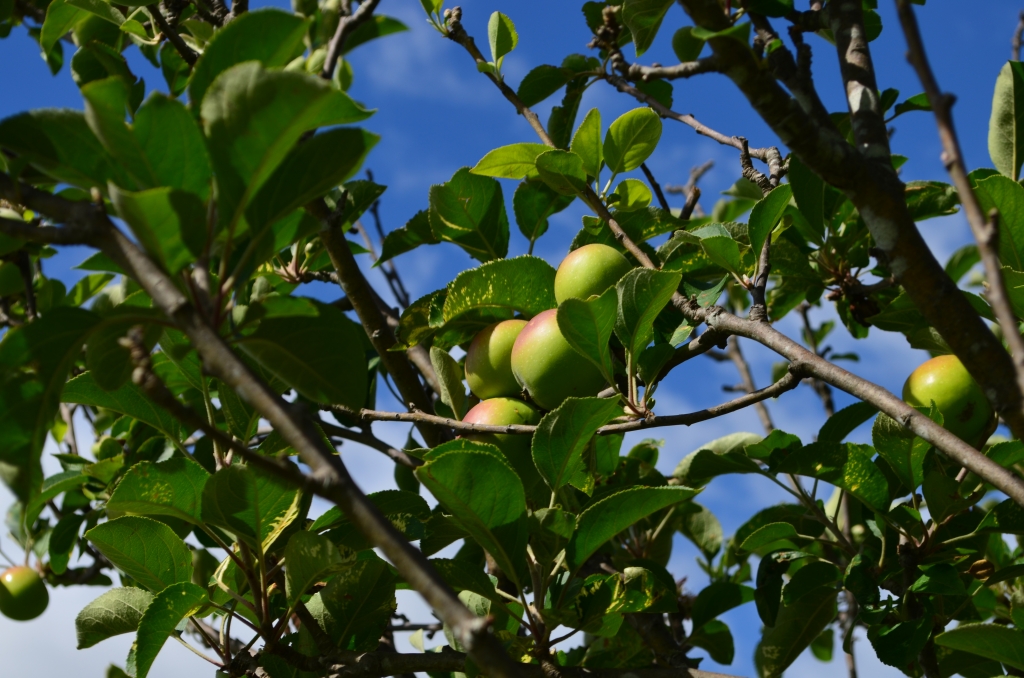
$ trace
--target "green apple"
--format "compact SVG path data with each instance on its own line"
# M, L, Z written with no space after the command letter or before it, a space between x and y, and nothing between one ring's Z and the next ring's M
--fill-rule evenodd
M532 400L543 409L556 409L568 396L580 397L595 396L605 385L605 381L597 367L573 349L563 336L558 326L555 308L536 315L521 331L514 344L512 355L512 369L519 383L527 392Z
M944 418L944 427L963 440L977 447L982 446L996 428L997 418L981 387L971 376L958 358L953 355L944 355L930 359L918 367L908 378L903 387L903 399L912 406L928 408L933 400Z
M528 501L537 508L546 506L550 495L532 459L531 446L532 436L523 434L469 433L462 437L473 441L494 444L499 448L523 482ZM537 425L543 414L534 407L520 400L500 397L481 401L465 415L463 422L492 425Z
M604 244L590 244L578 248L565 257L557 269L554 288L556 301L560 304L568 298L586 299L594 295L599 295L617 283L621 277L632 269L632 264L617 250Z
M515 396L520 394L522 390L512 373L511 358L513 345L520 332L527 324L526 320L512 319L490 325L477 334L468 348L465 360L465 374L470 390L481 400L506 396Z
M0 613L14 620L25 621L33 619L41 615L48 605L49 597L46 585L34 569L24 566L14 566L0 574Z

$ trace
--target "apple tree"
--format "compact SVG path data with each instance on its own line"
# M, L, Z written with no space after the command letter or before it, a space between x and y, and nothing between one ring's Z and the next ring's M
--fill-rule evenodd
M378 678L416 673L501 678L711 678L700 658L731 664L736 646L722 614L748 604L761 620L755 663L761 676L778 677L806 649L829 661L835 637L847 653L858 628L881 661L913 677L1024 675L1024 443L1024 189L1019 181L1024 155L1024 65L1010 60L998 75L989 132L992 167L966 171L951 115L952 98L936 82L915 17L925 1L895 0L900 24L923 94L878 89L870 45L882 28L875 0L732 0L653 0L581 3L591 44L510 83L502 64L520 40L512 17L494 11L483 37L468 34L461 8L420 0L429 24L530 127L534 135L492 150L423 196L422 211L375 242L367 227L386 188L359 174L379 138L359 126L373 111L348 95L351 50L405 29L378 0L297 0L290 11L205 0L126 5L95 0L0 0L0 31L24 23L54 70L68 68L82 92L83 110L33 109L0 121L0 474L17 498L6 522L25 559L0 577L0 612L24 620L43 611L49 586L104 586L76 619L79 647L134 633L124 674L145 678L168 638L187 641L225 676ZM674 209L648 167L665 126L681 124L734 150L738 182L710 213L701 208L697 171ZM903 399L841 367L822 345L832 326L812 323L811 309L832 306L853 338L899 333L935 357L913 376ZM673 81L696 77L730 79L783 146L759 146L673 109ZM706 355L735 363L744 393L695 413L664 411L655 396L668 373ZM700 423L748 407L757 408L767 430L708 440L665 476L650 441L624 449L625 433ZM903 183L885 125L904 114L935 120L949 177ZM726 484L746 473L782 488L789 500L756 512L729 537L698 495L709 483ZM400 263L429 245L462 249L478 262L426 297L409 298ZM563 263L508 254L510 238L543 239L550 217L575 203L587 211ZM803 385L822 398L822 426L813 440L775 429L764 403ZM414 590L436 614L442 644L417 654L394 651L394 632L414 630L395 610L397 589ZM336 448L344 442L379 450L394 462L394 489L367 495L355 484ZM977 242L940 264L925 244L916 223L961 210ZM839 62L847 107L830 112L814 87L811 53ZM666 566L677 534L695 543L707 581L681 583ZM763 345L780 356L773 384L756 388L740 343ZM618 118L580 107L591 87L612 89L635 106ZM69 289L49 274L48 258L68 248L89 273ZM166 79L158 89L134 76L123 53L135 46ZM644 65L642 57L655 40L670 41L679 63ZM409 426L402 449L376 437L372 424L384 421ZM790 313L803 316L803 337L787 337L773 324ZM341 297L328 304L307 292L314 280L338 285ZM59 445L60 473L43 474L46 440ZM975 265L986 277L982 296L958 286ZM384 388L394 391L401 411L377 409ZM370 263L383 271L387 287L373 288L365 272ZM846 440L869 421L872 445ZM559 96L546 122L530 108ZM833 388L857 400L835 412ZM1012 437L989 439L999 418ZM314 495L332 504L326 512L310 511Z

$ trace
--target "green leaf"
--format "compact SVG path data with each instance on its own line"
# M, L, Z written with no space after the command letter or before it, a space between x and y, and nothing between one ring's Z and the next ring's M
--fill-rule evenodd
M670 300L680 283L682 274L672 272L638 268L630 271L617 283L618 309L614 330L626 349L634 356L638 356L642 350L652 340L654 320Z
M548 218L554 214L562 211L572 203L574 196L564 196L558 193L543 182L538 180L532 180L521 182L514 193L513 204L513 209L516 221L522 234L533 243L548 231Z
M656 512L695 496L700 491L685 487L633 487L606 497L588 507L578 518L576 530L566 549L566 563L570 572L575 572L607 541L631 525Z
M804 596L820 587L830 587L834 589L836 584L842 580L843 576L838 567L832 563L825 561L813 561L808 563L795 572L783 589L783 600L785 604L789 605L794 603Z
M451 409L458 420L465 416L467 402L465 388L463 381L463 371L449 353L437 347L430 347L430 358L441 389L440 396L441 401Z
M138 386L130 382L113 392L107 392L98 385L89 371L68 381L65 387L61 398L63 402L80 404L106 408L133 418L148 424L165 434L169 439L180 440L181 430L179 423L171 414L148 399Z
M693 603L691 614L694 629L699 628L709 621L730 610L754 600L754 588L731 582L720 581L712 583L698 594Z
M135 137L156 181L154 186L166 186L197 195L204 200L209 196L212 171L206 145L201 132L193 117L182 102L154 91L136 112L132 129Z
M312 585L343 569L345 564L338 549L328 538L301 529L290 537L284 552L286 567L286 593L289 606L293 608Z
M202 504L202 521L224 528L246 543L262 552L266 551L289 524L298 516L301 497L299 490L285 483L279 478L251 467L234 464L219 470L210 478L203 489Z
M471 174L469 168L461 168L448 183L431 186L429 197L430 203L429 217L431 228L436 238L455 243L476 259L483 262L504 258L508 251L509 229L501 187L495 179Z
M879 409L875 406L866 402L857 402L836 412L823 424L817 435L818 441L840 443L857 428L871 418Z
M185 582L172 585L157 594L144 613L139 623L137 638L133 649L135 657L135 678L146 678L154 661L165 643L182 621L199 610L207 599L206 590L189 582Z
M749 36L751 25L749 22L743 22L717 32L698 26L694 26L692 35L705 41L722 38L735 40L745 45L749 46L750 40Z
M711 560L721 549L723 538L723 533L721 524L715 515L708 509L692 501L686 508L679 520L678 530L698 547L707 560ZM653 466L656 462L656 455L655 459L649 462ZM630 451L631 458L637 448ZM653 448L656 453L657 448Z
M260 63L251 61L227 69L214 80L202 101L201 114L218 186L218 215L221 226L231 231L240 225L246 207L285 159L300 137L309 130L363 120L371 114L344 93L317 77L297 72L265 70Z
M796 659L834 618L836 614L836 591L828 588L821 588L804 596L791 605L784 605L779 612L774 626L766 630L758 647L755 660L760 670L760 674L766 678L778 678Z
M755 204L751 211L748 224L748 231L751 243L751 247L755 257L759 256L765 240L770 237L772 231L779 222L792 196L792 189L787 183L778 186Z
M612 123L605 137L603 148L603 153L605 162L614 175L636 169L654 152L662 132L662 122L660 116L649 108L638 108L623 114Z
M517 90L517 95L525 106L532 107L546 99L555 93L575 77L575 73L570 69L548 65L541 65L534 68L523 78Z
M46 14L39 35L39 42L41 51L44 56L50 53L63 36L67 35L80 21L87 17L89 13L63 0L55 0L46 7Z
M926 93L920 93L910 97L895 106L894 111L894 115L889 120L906 112L917 111L932 111L931 106Z
M995 624L972 623L963 625L935 636L935 643L939 646L962 651L997 661L1019 670L1024 670L1024 631Z
M80 528L85 520L85 516L79 513L65 513L55 525L49 538L48 551L50 568L56 575L62 575L67 569L72 553L78 542Z
M873 510L884 511L889 507L889 487L884 475L872 461L873 450L867 446L819 441L806 446L780 451L778 462L774 453L772 457L772 471L780 473L793 473L819 479L846 490Z
M40 491L44 476L40 463L43 446L61 402L61 390L88 334L99 321L98 315L84 309L61 307L52 309L36 320L8 330L0 342L0 476L22 502L27 502ZM30 367L34 374L21 371Z
M201 524L201 505L203 489L210 476L206 470L192 459L182 456L175 456L160 463L143 461L130 468L118 484L107 503L108 510L141 515L164 515L174 517L196 525Z
M336 308L310 299L293 297L269 297L262 304L267 313L254 332L238 343L245 352L304 396L318 403L342 404L356 410L364 405L368 386L363 330Z
M610 341L616 323L618 304L618 294L616 288L610 288L601 295L588 301L573 298L567 299L558 307L557 318L560 331L572 348L592 362L600 370L608 383L614 383L614 365L611 354Z
M598 428L606 424L621 413L621 406L617 398L568 398L557 408L543 416L533 437L531 450L534 463L552 491L556 492L577 474L585 470L583 454Z
M740 545L740 549L744 551L752 552L779 541L797 537L797 532L794 526L789 523L769 523L759 528L752 534L745 539Z
M159 592L173 584L191 581L193 564L191 551L168 525L148 518L133 516L124 516L98 525L87 532L85 536L116 567L153 592Z
M587 187L587 177L584 167L582 158L569 151L559 150L549 150L537 156L536 161L536 169L539 176L548 186L561 195L570 196L580 195Z
M984 212L997 209L1000 215L999 256L1001 263L1018 271L1024 271L1024 187L1006 176L994 175L978 182L974 190Z
M76 489L87 483L89 478L78 470L69 470L46 478L38 494L33 497L25 506L23 510L23 524L29 526L35 523L46 503L54 499L65 492Z
M118 184L125 180L124 175L89 128L83 113L64 109L41 109L19 114L0 121L0 146L15 153L40 170L58 181L87 189L95 187L105 190L109 180L116 179Z
M995 168L1004 176L1016 181L1019 177L1021 167L1024 162L1024 64L1018 61L1008 61L1001 69L997 78L992 103L992 110L989 124L988 141L989 153Z
M189 100L197 112L208 90L216 77L234 65L249 61L258 61L268 68L283 67L304 50L303 41L309 25L309 20L291 13L269 8L244 13L215 32L213 39L206 46L200 59L195 65L189 85Z
M114 277L114 275L105 273L89 274L79 280L68 293L64 301L64 305L69 306L80 306L100 292Z
M669 8L674 4L674 0L625 0L622 6L622 21L630 30L638 57L648 50L654 39Z
M739 244L721 223L713 223L694 230L691 235L699 239L701 246L710 259L717 265L738 276L742 274L744 269Z
M884 413L879 413L872 428L872 441L880 456L887 461L902 483L909 489L913 490L920 486L924 479L924 460L927 453L931 448L931 444L920 438Z
M405 225L388 233L383 240L381 255L374 264L375 267L399 255L413 250L423 244L433 245L439 243L440 239L432 232L427 210L421 210L414 215Z
M761 468L755 461L747 456L745 448L761 441L762 437L752 433L741 432L730 434L704 445L682 459L672 475L685 484L693 486L702 485L714 477L730 473L761 473Z
M315 617L319 616L322 624L327 632L341 648L362 652L375 649L397 606L395 598L395 577L387 563L371 552L367 552L355 563L330 580L327 587L318 595L324 612L318 615L312 600L310 607Z
M626 179L619 183L614 190L614 195L618 197L615 205L616 209L622 212L632 212L637 210L646 208L651 204L653 197L651 190L644 182L638 179Z
M490 17L488 24L488 40L492 56L492 61L500 69L502 58L516 48L518 41L518 36L511 18L495 10Z
M514 310L529 318L556 306L553 290L555 271L548 263L538 257L520 256L512 259L490 262L476 268L461 272L450 285L444 304L442 315L444 322L450 322L474 310L489 309L499 310L511 317Z
M913 220L918 222L931 218L955 214L960 201L957 191L952 185L937 181L909 181L905 187L905 197L910 215Z
M136 631L144 613L154 598L153 594L140 588L130 587L121 587L107 591L91 602L79 612L75 620L77 639L77 650L86 649L110 637Z
M527 534L525 493L521 480L496 447L482 443L474 443L459 451L447 452L433 458L415 471L417 477L452 516L495 560L503 571L515 582L526 582L524 565Z
M687 62L696 60L706 44L704 40L693 36L693 26L684 26L676 31L673 36L672 45L673 50L680 62Z
M976 245L966 245L958 249L951 255L944 268L954 282L959 283L964 276L977 264L980 262L980 254Z
M571 152L582 158L583 162L583 167L588 176L597 179L604 161L601 137L601 117L599 109L593 108L586 115L573 136L570 148Z
M937 563L927 568L921 576L907 590L917 593L927 593L939 595L950 595L959 596L966 595L967 591L956 569L950 563Z
M344 43L341 53L343 55L347 54L357 47L374 39L394 34L408 30L407 26L400 21L391 17L380 15L375 15L369 21L365 21L350 33Z
M319 133L304 141L289 152L259 190L246 210L246 219L256 237L265 229L312 200L320 197L353 176L360 167L368 154L379 140L378 136L356 128L338 128Z
M202 254L207 237L207 208L197 196L178 189L163 187L133 193L110 186L110 196L118 215L129 225L143 247L173 275L195 260Z
M535 163L537 156L549 150L547 145L536 143L518 143L500 147L488 152L470 171L474 174L491 177L519 179L536 175Z
M731 664L734 658L735 651L733 638L727 624L718 620L711 620L698 629L688 638L687 642L707 650L712 660L721 664Z
M834 189L827 187L823 180L797 158L793 156L790 161L789 182L792 194L801 214L805 217L817 243L821 244L824 239L826 221L831 218L831 214L826 212L826 193L835 193Z
M457 591L467 590L487 598L493 602L501 602L501 596L495 592L495 587L488 576L482 570L460 559L446 559L436 558L429 561L437 569L442 578Z

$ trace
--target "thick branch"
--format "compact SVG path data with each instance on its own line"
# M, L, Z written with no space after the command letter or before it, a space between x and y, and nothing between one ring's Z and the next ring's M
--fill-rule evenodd
M908 45L908 58L918 75L935 116L943 151L943 160L957 190L966 217L976 241L989 285L987 297L991 304L1010 350L1020 393L1024 393L1024 345L1010 301L998 254L999 216L994 210L986 219L981 205L970 183L952 117L953 96L942 93L925 53L923 42L912 7L905 1L897 0L898 13ZM1024 401L1018 399L1018 406L1024 405Z

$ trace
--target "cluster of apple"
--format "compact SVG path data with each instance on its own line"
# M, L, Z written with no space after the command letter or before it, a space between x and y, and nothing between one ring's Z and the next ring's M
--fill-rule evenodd
M465 422L493 425L538 424L544 410L556 409L567 397L595 396L606 384L599 370L571 347L562 334L557 323L556 308L539 313L532 320L510 319L489 326L478 333L469 346L465 360L466 381L470 389L481 401L466 414ZM632 267L629 261L614 248L600 244L590 244L574 250L559 264L554 283L554 297L559 304L570 298L585 299L601 294L618 282ZM511 459L529 455L530 439L524 436L468 436L497 444ZM525 393L529 404L522 399Z

